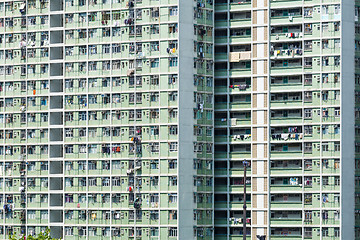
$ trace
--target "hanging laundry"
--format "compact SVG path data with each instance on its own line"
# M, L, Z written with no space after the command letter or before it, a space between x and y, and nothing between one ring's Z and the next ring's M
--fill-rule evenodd
M289 135L285 133L286 134L281 134L281 139L286 140L288 140L288 137Z
M290 178L290 185L298 185L298 178L297 178L293 177L295 178Z

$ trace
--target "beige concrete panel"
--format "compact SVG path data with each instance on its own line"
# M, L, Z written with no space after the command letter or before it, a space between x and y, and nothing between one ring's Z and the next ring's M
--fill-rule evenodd
M257 181L255 177L252 182L252 191L257 191Z
M264 216L265 220L264 218L264 224L267 225L268 223L268 212L266 211L264 212L265 218Z
M267 128L264 128L264 141L267 141L268 137L268 132Z
M264 77L264 91L267 91L268 89L268 78L266 77Z
M256 195L252 195L252 208L257 208L257 196Z
M252 54L253 58L257 58L257 45L255 44L253 45Z
M264 62L263 60L264 66L264 74L267 74L268 72L268 62L266 59Z
M240 60L240 53L238 52L230 52L229 57L229 61L232 62L239 62Z
M268 27L264 27L264 40L268 40Z
M269 195L264 195L264 208L268 208L268 197L267 196Z
M264 165L264 174L267 175L268 173L268 164L265 160Z
M254 161L252 163L252 174L257 174L257 163L258 162Z
M268 122L268 118L267 111L264 111L264 124L267 124Z
M268 22L268 11L266 10L264 10L264 23L267 24Z
M257 158L257 146L258 145L254 144L252 146L252 158Z
M251 223L252 225L256 225L257 223L257 213L258 212L254 211L252 213Z
M257 232L256 228L252 228L252 238L250 239L254 240L258 240L257 236L256 238Z
M252 141L257 141L258 137L257 136L257 130L258 129L254 128L252 130Z
M254 111L252 113L252 120L253 124L257 124L257 113L258 112Z
M253 61L252 64L253 70L253 74L257 74L257 61Z
M264 107L266 108L268 103L267 99L268 95L266 94L264 94Z
M264 45L264 57L268 57L268 45L266 42Z
M252 83L252 89L253 91L257 91L257 78L254 77Z
M267 191L268 185L268 183L267 178L264 178L264 190Z
M267 158L268 156L268 145L266 144L264 144L264 158Z
M255 94L253 94L253 98L252 103L253 108L256 108L257 106L257 95Z

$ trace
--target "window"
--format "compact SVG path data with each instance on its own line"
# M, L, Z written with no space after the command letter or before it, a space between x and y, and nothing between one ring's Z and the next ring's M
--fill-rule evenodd
M42 210L40 214L41 218L41 219L45 220L49 218L49 215L47 210Z
M177 186L177 177L175 176L170 176L169 179L169 186Z
M305 109L304 112L304 118L311 119L312 117L312 109Z
M73 129L68 129L70 128L66 129L65 130L65 137L68 138L72 138L73 136Z
M155 86L159 85L159 76L155 75L151 75L153 76L150 76L150 83L151 85L155 85Z
M151 231L150 234L150 236L159 236L159 228L155 227L152 227L150 231Z
M169 92L169 101L177 101L177 96L178 96L177 92Z
M177 160L175 159L173 160L168 160L169 169L176 169L177 167Z
M335 108L335 109L334 113L335 117L340 117L340 108Z
M151 68L158 68L159 66L159 59L151 59Z
M87 168L86 161L79 161L78 164L78 168L80 171L84 171L88 169Z
M177 237L177 228L175 227L170 227L169 230L169 237Z
M312 143L310 143L306 142L305 144L304 142L304 151L307 153L312 152Z
M35 171L35 162L29 162L27 166L29 172L30 171Z
M312 236L312 228L305 228L304 233L304 237L307 238L311 238Z
M169 58L169 65L170 67L174 67L178 66L178 58L176 57L172 57L174 58Z
M312 65L312 58L310 57L306 57L304 60L305 67L311 67Z
M109 54L110 52L110 45L108 44L104 44L106 45L102 45L102 53L105 54Z
M322 231L322 236L324 237L328 237L329 236L329 232L328 228L323 228Z
M106 187L110 186L110 178L106 177L107 178L102 178L102 186Z
M119 177L113 177L112 180L112 186L121 186L121 181Z
M151 160L150 163L150 169L159 169L159 160Z
M212 136L212 127L206 127L206 136Z
M28 219L35 219L36 217L36 211L34 210L29 210L27 211Z
M169 110L169 117L172 118L177 118L177 113L179 112L175 109L171 110Z
M169 203L177 203L177 194L176 193L174 194L169 194Z
M68 187L72 187L73 185L73 178L66 178L65 181L65 186Z
M335 185L336 186L340 186L340 177L336 176L334 179Z
M336 66L340 66L340 56L335 56L334 59L334 65Z
M41 162L40 165L41 163L40 167L41 171L48 171L48 162Z
M169 10L169 15L172 16L177 16L178 14L178 7L170 7Z
M79 153L87 153L87 150L86 145L82 144L83 145L79 145ZM90 149L93 150L93 145L90 145L89 147L89 151L90 153Z
M89 186L97 186L97 179L95 178L89 178L88 183L89 181Z
M177 75L169 75L168 79L168 83L171 85L172 85L176 84L177 80Z
M141 103L142 101L142 93L136 93L136 103Z
M327 143L323 143L322 146L322 150L323 152L328 151L329 151L329 144Z
M73 153L73 145L66 145L65 148L65 153L69 154Z
M30 194L32 195L28 195L28 203L34 203L36 198L36 195L34 194Z
M327 23L322 23L322 32L324 33L329 31L329 24Z
M113 44L112 47L112 51L115 55L115 53L120 53L121 51L121 49L120 44Z
M178 24L169 24L169 33L174 33L178 32Z
M323 176L322 179L322 184L326 186L327 185L329 185L329 177L325 176Z
M305 211L305 221L312 221L312 211Z
M73 236L73 227L65 227L65 235L68 236Z
M136 110L136 118L137 120L141 120L142 118L142 110L140 109L141 110Z
M152 153L156 153L159 152L159 143L153 143L148 146L150 146L150 150Z
M341 9L339 4L338 4L334 6L335 10L334 9L334 14L340 14L340 9Z
M178 127L176 126L171 126L170 125L169 130L170 135L177 135L178 133Z
M169 213L169 217L168 215L169 220L176 220L177 218L177 211L175 210L170 210Z
M79 112L79 121L86 121L87 117L86 112Z
M79 136L80 137L86 137L87 133L86 132L86 128L80 128L79 130L78 128Z
M313 133L313 127L311 126L304 126L304 134L307 135L312 135Z
M334 142L334 151L340 151L340 142Z
M172 152L177 152L178 150L178 143L176 142L173 142L169 143L169 151Z
M88 164L88 169L91 170L96 170L97 169L97 165L96 161L92 160L93 161L89 161Z

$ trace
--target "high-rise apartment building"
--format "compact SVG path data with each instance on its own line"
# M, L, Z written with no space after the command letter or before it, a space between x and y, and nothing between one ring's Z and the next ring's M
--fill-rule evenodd
M355 226L359 226L359 216L357 212L355 225L355 198L359 204L359 190L355 193L355 157L355 134L360 132L355 125L355 117L358 125L359 111L354 99L359 105L358 79L359 63L357 53L359 49L358 30L358 1L348 0L306 0L302 1L270 0L215 0L215 77L214 81L215 101L215 202L215 239L239 239L243 232L241 227L243 194L242 162L244 158L251 163L246 180L249 184L246 200L248 204L248 222L252 224L247 230L254 240L257 235L266 235L269 239L360 239L358 230L355 238Z
M213 119L212 93L213 71L213 2L162 0L22 0L0 2L0 40L1 138L0 155L1 217L0 238L4 240L9 233L14 233L18 236L38 233L50 225L52 236L71 239L192 239L195 232L210 240L213 234ZM203 135L194 136L194 128ZM194 78L199 83L194 86ZM200 117L194 120L194 114Z
M70 240L127 239L200 239L235 240L243 239L243 221L247 222L247 239L255 240L259 236L277 240L315 239L320 240L360 239L360 139L356 136L360 134L360 26L358 20L360 1L353 0L8 0L1 0L0 8L0 239L6 239L11 232L19 236L37 234L50 225L52 236ZM243 219L243 202L247 203L247 218ZM242 194L244 182L248 185L246 197ZM245 160L248 164L246 180L243 169Z

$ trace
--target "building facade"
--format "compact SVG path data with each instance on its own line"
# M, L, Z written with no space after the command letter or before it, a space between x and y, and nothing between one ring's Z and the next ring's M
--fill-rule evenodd
M246 181L250 183L246 200L249 207L247 222L252 223L247 232L256 240L256 235L266 235L273 239L359 239L358 230L355 238L355 188L355 128L355 64L359 62L355 58L355 27L357 23L358 1L315 0L295 1L262 0L242 1L220 0L215 2L215 119L215 239L219 236L229 239L243 234L241 222L243 201L242 188L244 182L242 161L245 159L251 163Z
M51 235L65 239L191 239L195 233L208 239L213 236L213 157L212 153L213 135L213 91L212 85L213 79L213 2L180 2L172 0L88 0L32 0L24 1L0 1L1 77L1 147L1 217L0 238L5 240L11 232L18 236L39 234L47 226L51 226ZM195 128L198 132L197 136L193 134ZM197 46L199 54L192 47ZM194 76L199 84L194 84ZM179 48L185 49L180 54ZM179 11L184 13L180 18Z
M6 239L11 232L18 236L38 234L50 225L52 236L67 239L243 239L243 221L247 222L247 239L257 239L257 235L265 235L269 239L316 239L321 240L360 239L360 201L359 140L356 136L360 133L359 111L360 82L358 53L360 45L358 18L360 2L352 0L134 0L43 0L11 1L0 1L0 127L0 239ZM243 219L243 202L247 204L247 218ZM245 180L243 166L244 160L249 163ZM243 194L243 183L248 185L245 200Z

